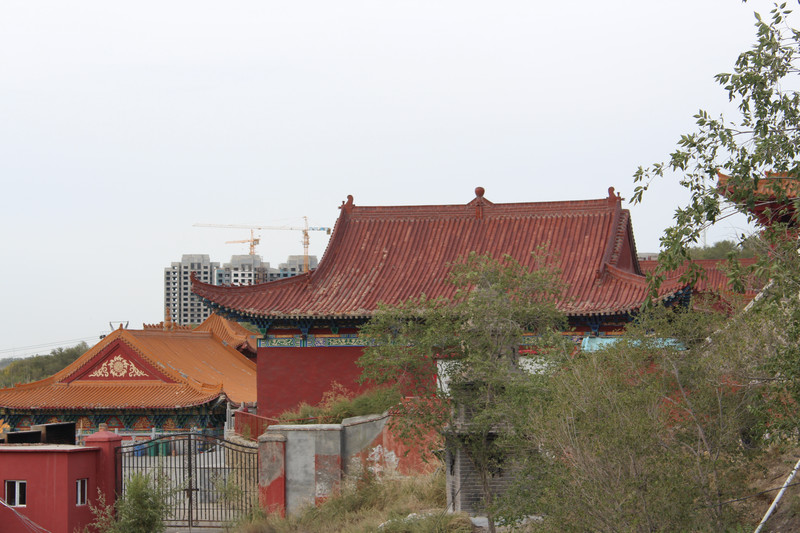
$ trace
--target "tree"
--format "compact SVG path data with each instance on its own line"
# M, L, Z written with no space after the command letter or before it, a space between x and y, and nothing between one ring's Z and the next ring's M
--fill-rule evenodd
M691 196L688 205L676 209L674 225L667 229L661 240L662 248L660 259L664 271L674 269L690 258L689 248L698 241L704 228L725 217L732 209L754 219L754 209L768 197L773 197L775 206L787 205L800 189L797 182L800 175L800 93L795 89L800 65L800 32L788 26L786 20L790 12L784 3L772 10L768 21L756 13L756 43L753 48L739 55L732 72L717 74L715 79L725 90L730 101L738 103L738 116L733 120L701 110L695 115L697 130L680 137L677 148L667 162L639 168L634 175L635 187L632 202L639 203L655 178L663 177L668 170L677 174L681 185L689 190ZM770 247L785 245L786 224L777 223L769 227L765 237ZM771 277L782 277L789 272L785 264L774 261L763 261L759 268L768 272ZM726 195L731 205L726 206L718 181L720 173L726 175ZM781 178L776 180L764 180L769 174ZM781 213L772 212L772 217L779 219Z
M632 201L639 203L654 179L670 171L679 174L680 183L691 193L689 204L676 210L674 225L667 229L661 240L660 273L676 267L689 258L691 245L697 242L703 229L725 216L724 206L727 198L730 209L743 213L753 221L760 210L762 226L759 240L752 242L761 248L758 261L753 268L757 276L771 280L755 311L762 322L750 327L770 330L775 341L771 350L763 350L751 370L771 385L765 395L772 401L768 409L774 415L772 431L780 428L792 433L800 419L793 414L800 399L800 353L794 341L800 333L800 260L797 249L800 178L800 91L796 90L800 68L800 31L789 26L786 19L791 13L784 3L775 6L767 20L756 14L756 42L752 49L740 54L731 73L717 74L716 79L726 92L730 101L739 103L737 118L714 117L702 109L696 116L696 131L681 136L677 148L667 162L639 168L633 177L638 184ZM719 181L719 174L726 175L723 198Z
M541 250L534 254L535 265L529 270L508 256L500 260L474 253L452 266L451 280L457 290L452 298L429 299L422 295L397 306L381 306L361 333L372 341L359 363L364 369L363 378L380 384L393 383L410 395L397 409L394 417L405 436L418 440L433 430L444 435L446 444L465 453L470 459L480 479L490 526L494 530L495 487L491 481L503 470L513 470L513 459L525 454L509 454L509 447L526 428L519 426L520 414L543 399L547 371L556 361L564 358L568 351L560 333L566 326L565 318L555 305L560 291L559 272L552 259ZM532 357L520 357L520 349L526 333L535 335L525 347ZM538 372L524 371L525 362L537 364Z
M753 237L749 237L740 244L730 240L725 240L719 241L709 246L693 246L689 248L689 253L692 260L719 259L725 259L730 257L739 258L753 258L758 250L758 240Z
M74 346L67 348L54 348L49 355L37 355L22 359L15 360L4 368L0 369L0 387L12 386L17 383L27 383L45 378L61 370L71 363L88 350L88 346L84 341Z
M543 492L534 510L522 491L508 504L539 512L544 519L538 526L546 531L729 531L742 521L743 504L731 505L727 502L746 494L745 473L753 466L752 457L762 425L758 415L760 385L750 382L748 352L736 349L760 341L743 322L748 316L736 317L737 327L731 332L720 332L725 318L683 309L655 308L640 316L615 345L601 351L579 353L549 375L550 401L546 409L526 422L538 430L526 432L533 441L529 448L540 448L550 460L546 476L521 478L529 485L534 478Z

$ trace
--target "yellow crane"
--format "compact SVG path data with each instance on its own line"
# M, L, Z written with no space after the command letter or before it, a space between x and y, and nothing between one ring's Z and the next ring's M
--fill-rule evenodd
M325 231L328 235L333 230L329 227L309 226L308 221L308 217L304 216L304 227L282 226L267 226L255 225L233 224L208 224L196 223L192 225L195 227L210 227L240 229L249 229L251 232L251 238L246 240L238 241L227 241L227 243L242 242L249 242L251 255L255 254L255 245L260 243L260 239L254 236L254 230L280 230L301 231L303 235L304 259L303 268L303 272L308 272L309 268L309 256L308 252L310 239L309 234L310 231Z
M250 239L228 241L224 242L227 244L236 243L249 243L249 255L255 255L255 246L260 243L260 238L254 236L254 230L250 229Z

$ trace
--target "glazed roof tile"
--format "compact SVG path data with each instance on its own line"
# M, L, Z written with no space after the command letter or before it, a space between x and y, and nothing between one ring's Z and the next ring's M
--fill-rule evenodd
M0 407L16 408L90 409L171 409L201 405L225 396L235 403L256 401L256 371L254 363L210 332L199 332L176 329L161 330L151 327L143 330L116 330L61 371L43 380L0 390Z
M709 259L705 260L694 260L693 262L701 267L704 273L692 286L693 292L702 293L723 293L730 292L729 284L730 280L725 271L726 259ZM748 299L752 299L762 287L761 283L752 278L747 280L747 286L743 296ZM676 283L678 278L687 272L688 262L677 269L665 273L666 283ZM644 273L654 272L659 264L657 260L642 260L640 265ZM756 258L737 259L742 267L749 267L756 263Z
M532 252L544 244L559 257L564 281L569 285L560 306L569 316L613 315L637 310L647 296L647 284L637 261L629 211L621 207L621 198L610 188L608 197L596 200L495 204L483 198L483 189L477 188L476 198L464 205L365 207L354 205L352 196L344 203L326 251L316 270L293 277L257 285L234 287L212 285L193 280L193 292L225 310L242 316L284 319L368 318L381 302L392 305L423 294L429 297L452 296L456 288L448 282L449 264L472 252L489 253L496 257L508 254L525 266L533 266ZM678 283L662 285L660 297L670 296L683 287Z
M255 353L257 349L257 342L258 336L235 321L225 319L216 313L212 313L206 320L194 329L196 331L206 331L211 332L225 342L239 350L245 349L250 352Z

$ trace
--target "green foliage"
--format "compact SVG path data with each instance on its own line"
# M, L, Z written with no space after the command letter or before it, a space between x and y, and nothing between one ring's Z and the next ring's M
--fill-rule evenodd
M240 326L244 327L246 329L254 334L261 336L264 333L255 325L249 322L238 322Z
M22 359L15 360L0 370L0 387L10 387L17 383L26 383L42 379L58 372L74 361L90 348L84 341L77 345L69 348L56 348L48 355L38 355Z
M494 493L489 482L516 457L508 449L520 441L516 436L528 429L518 426L519 415L545 399L548 370L569 352L561 332L566 326L565 317L557 310L555 302L561 291L560 273L553 258L540 249L534 255L534 267L529 270L507 256L500 260L474 253L452 266L451 280L455 289L453 298L428 299L423 295L395 307L381 306L361 333L372 341L360 361L364 378L380 383L394 384L409 397L398 408L392 423L403 437L418 444L433 430L444 434L448 445L459 448L470 457L481 479L487 512L492 516ZM520 349L526 333L533 334L532 357L520 359ZM525 363L539 368L536 372L524 371Z
M797 407L800 400L800 347L797 342L800 331L800 309L795 294L781 299L766 300L753 311L753 321L760 320L757 341L750 344L756 344L759 356L754 365L753 377L763 384L764 391L763 416L766 420L765 430L773 435L786 437L792 439L796 438L798 425L800 425L800 411Z
M106 503L105 495L98 487L97 494L97 505L89 503L89 507L93 517L93 521L90 526L83 527L82 533L104 533L113 531L114 523L114 507Z
M757 305L751 310L748 327L752 336L761 340L761 347L744 340L753 350L750 372L763 389L763 413L770 416L769 427L770 433L794 434L799 421L795 413L800 397L800 357L796 340L800 334L800 259L797 252L798 196L800 189L800 92L797 85L800 68L800 32L787 24L790 11L783 2L772 10L769 17L756 16L756 43L751 49L740 54L731 73L717 74L716 79L737 107L736 118L715 117L702 109L696 116L696 130L681 137L668 162L637 169L634 178L637 183L633 201L640 201L654 179L673 171L690 194L690 202L676 211L675 222L662 238L661 272L675 268L691 255L690 247L697 242L704 228L724 217L724 202L717 185L718 172L727 175L726 196L735 210L753 218L753 209L767 207L765 213L773 222L749 243L757 250L759 259L753 270L759 278L771 280Z
M383 413L399 403L402 397L397 389L389 387L380 387L371 389L359 395L357 395L347 390L335 381L331 389L324 394L322 400L316 407L303 403L295 410L282 413L279 417L280 423L297 424L323 424L340 423L346 418L366 415Z
M545 451L546 465L539 463L537 472L542 488L538 509L546 519L538 526L545 531L727 531L742 521L742 507L724 503L748 492L744 478L761 422L756 415L761 389L746 376L751 366L747 355L736 351L747 334L746 328L723 334L721 318L689 311L658 308L632 326L624 339L609 349L580 354L551 375L551 402L546 411L528 420L540 430L530 433L534 445ZM516 492L509 503L533 510ZM662 342L664 336L679 340L680 344Z
M730 101L738 103L738 116L733 120L701 110L695 116L697 131L683 135L668 162L639 168L634 175L636 186L632 201L640 202L654 179L670 172L677 174L680 184L690 192L690 203L676 210L674 225L667 229L662 239L661 261L665 270L673 269L690 257L689 248L697 243L704 229L727 215L717 184L718 171L728 176L728 195L733 209L753 219L752 210L769 195L774 196L778 204L790 205L789 196L796 196L800 168L800 108L800 93L795 89L800 65L800 33L786 24L790 12L784 3L772 10L769 20L756 14L756 43L753 48L740 54L731 73L718 74L715 79L724 89ZM785 240L785 225L775 224L763 235L771 247ZM782 277L788 270L779 261L765 259L760 266L772 278ZM777 173L782 179L770 180L769 191L762 191L766 173ZM777 210L771 214L777 220L788 215Z
M730 257L741 258L754 258L758 250L756 239L750 238L739 244L729 240L723 240L715 243L709 246L703 246L689 247L689 254L692 260L718 259L726 259Z
M94 517L93 523L83 531L91 531L99 533L160 533L166 530L163 521L168 510L167 503L169 495L169 490L165 480L159 477L153 478L150 475L136 472L127 479L124 496L116 501L115 506L107 505L103 494L98 491L98 502L96 506L90 504L90 509Z

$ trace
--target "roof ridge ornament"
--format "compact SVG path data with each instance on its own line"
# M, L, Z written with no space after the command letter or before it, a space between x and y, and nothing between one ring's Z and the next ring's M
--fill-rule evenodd
M615 196L615 188L612 186L608 188L609 197L608 195L609 206L613 206L616 202L621 202L623 199L618 192Z
M354 207L354 200L352 195L347 195L347 201L345 204L344 200L339 208L344 210L345 212L349 213L351 212L353 207Z
M476 212L476 219L483 219L483 209L485 189L481 186L475 187L476 200L475 204Z
M165 331L168 330L173 330L174 328L174 324L171 317L171 310L169 306L165 306L165 319L163 324L163 328Z

